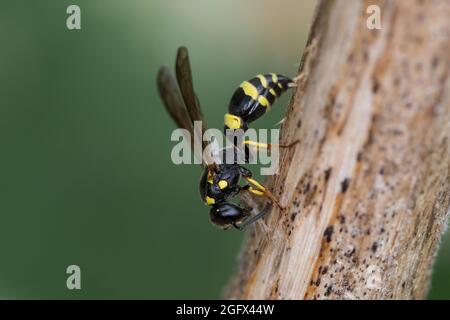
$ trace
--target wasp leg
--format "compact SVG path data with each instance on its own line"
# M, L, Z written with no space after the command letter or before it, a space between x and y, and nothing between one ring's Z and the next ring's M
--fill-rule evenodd
M251 217L248 218L240 224L238 225L234 223L233 224L234 227L239 230L242 231L250 225L264 217L270 210L272 206L270 205L266 205L264 209L255 215Z
M274 203L282 210L284 210L284 208L270 191L262 185L257 181L249 177L244 176L244 180L245 178L249 183L255 187L256 188L250 187L249 186L248 191L256 195L260 196L264 196L268 198Z
M242 176L247 177L252 177L252 172L248 169L242 166L239 167L239 172L240 172Z
M299 143L299 140L295 140L295 141L289 144L274 144L262 143L250 140L247 140L242 143L247 146L252 146L256 148L257 149L266 149L270 150L274 146L282 148L290 148L294 146L298 143Z
M250 186L247 190L249 192L256 195L260 196L264 196L265 194L264 192L254 188Z
M251 187L248 185L243 186L237 185L236 186L230 195L230 197L233 197L237 195L242 191L249 191L247 190Z
M243 231L245 227L246 226L242 227L242 225L239 225L235 223L232 223L233 227L240 231Z
M264 196L265 194L264 192L258 189L256 189L251 186L247 184L246 186L240 187L240 190L238 191L247 191L253 194L260 196Z

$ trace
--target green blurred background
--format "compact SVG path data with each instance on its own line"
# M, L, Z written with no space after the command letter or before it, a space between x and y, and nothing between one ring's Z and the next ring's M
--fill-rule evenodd
M223 115L232 92L241 81L261 72L277 72L291 76L296 74L315 1L236 1L117 1L86 0L82 1L19 1L0 2L0 175L0 298L219 298L223 287L232 274L243 234L235 231L224 232L213 227L208 220L208 209L200 201L197 187L200 171L195 166L174 166L170 160L172 123L162 106L155 88L155 76L160 64L173 65L177 47L183 45L189 47L196 88L210 127L222 128ZM431 298L450 298L450 239L448 233L435 268ZM82 272L82 290L69 291L66 287L66 267L72 264L80 265ZM66 27L66 9L72 3L81 7L82 31L69 31ZM284 97L269 115L257 122L257 127L271 127L281 119L288 97Z

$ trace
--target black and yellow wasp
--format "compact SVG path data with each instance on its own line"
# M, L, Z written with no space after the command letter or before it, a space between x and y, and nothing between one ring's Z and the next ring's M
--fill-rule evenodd
M236 162L230 164L225 161L214 161L214 159L202 159L203 171L200 180L200 194L203 201L211 207L209 214L211 222L221 228L227 229L231 226L242 229L265 215L270 209L271 205L267 205L263 210L254 216L250 216L250 211L229 201L233 197L242 192L249 192L255 195L266 197L281 208L281 206L271 192L258 182L252 178L252 172ZM175 68L176 78L167 67L161 67L157 76L157 83L160 95L168 112L179 128L188 130L192 139L196 133L194 130L193 121L202 121L202 130L200 140L203 148L208 147L202 138L207 128L199 102L198 98L193 88L193 83L187 48L179 47L177 54ZM230 101L228 113L225 114L225 122L224 131L241 129L245 131L250 123L256 120L269 110L271 104L284 92L289 88L295 86L294 81L282 75L271 73L272 74L259 75L248 81L244 81L234 93ZM243 145L246 153L249 146L261 148L270 148L272 145L246 140ZM235 145L233 152L242 152L242 146ZM243 186L239 185L240 178L246 179L247 184ZM219 156L224 160L226 148L223 148ZM286 146L278 145L282 147L291 147L294 143ZM190 141L193 148L194 143Z

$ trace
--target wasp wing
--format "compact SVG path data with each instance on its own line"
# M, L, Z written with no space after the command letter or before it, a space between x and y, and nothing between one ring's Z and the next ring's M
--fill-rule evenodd
M194 91L193 84L192 74L190 65L188 52L185 47L179 47L177 54L175 68L178 84L186 106L187 110L192 122L197 121L201 121L202 125L202 132L199 132L201 141L203 136L203 135L207 128L207 125L205 120L203 114L198 98ZM206 142L202 141L202 147L205 148L206 146Z
M157 84L160 96L164 104L166 109L178 127L188 130L192 138L194 131L192 122L186 108L181 94L176 80L174 76L168 67L163 66L160 69L157 76Z
M160 69L157 76L157 84L159 93L167 111L178 127L187 130L190 134L190 142L192 150L195 152L194 147L195 143L194 136L195 132L192 120L185 103L176 79L175 77L168 67L163 66ZM213 162L211 160L207 161L201 155L195 156L202 158L203 164L209 164ZM202 137L197 133L199 140L197 141L202 141Z

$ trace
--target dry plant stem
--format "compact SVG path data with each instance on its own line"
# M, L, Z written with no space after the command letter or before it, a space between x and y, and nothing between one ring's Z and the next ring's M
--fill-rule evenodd
M283 143L300 140L295 147L283 151L280 171L269 186L287 209L282 212L275 206L265 219L269 235L254 227L249 234L241 253L237 271L225 293L225 298L260 299L418 299L426 297L433 262L449 215L450 197L449 157L450 105L450 0L353 1L338 0L319 2L299 71L304 75L293 96L283 128ZM381 7L382 30L369 30L366 26L366 8L373 3Z

